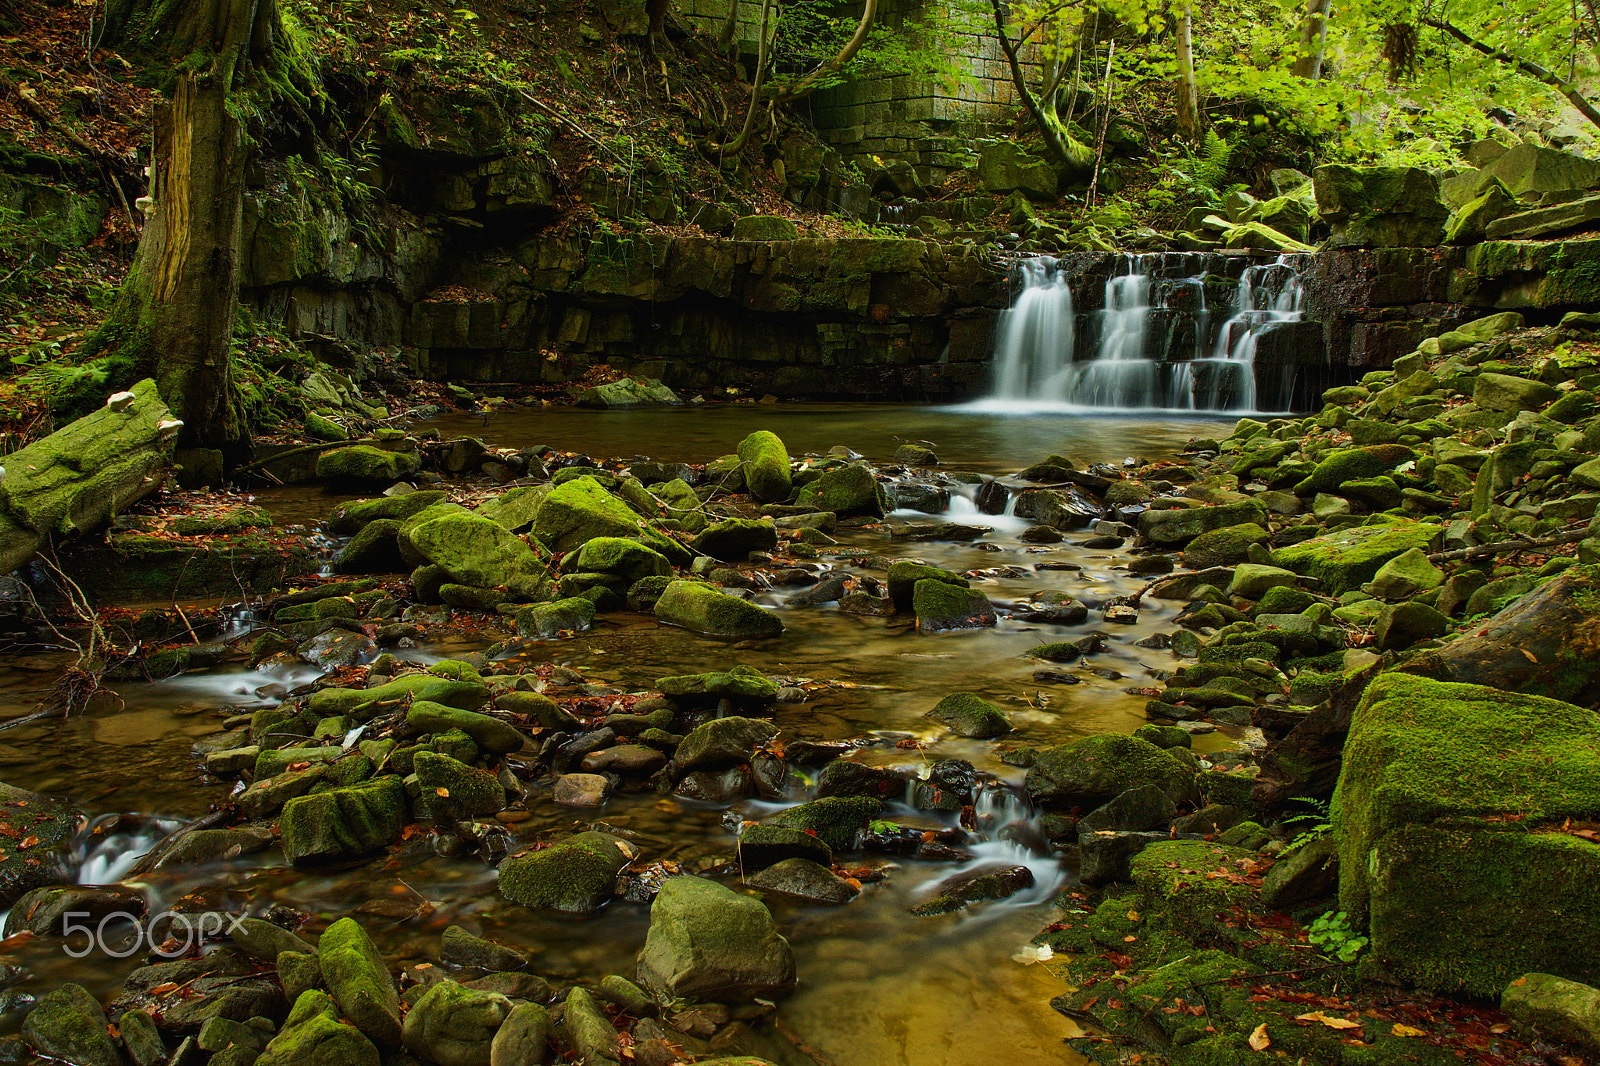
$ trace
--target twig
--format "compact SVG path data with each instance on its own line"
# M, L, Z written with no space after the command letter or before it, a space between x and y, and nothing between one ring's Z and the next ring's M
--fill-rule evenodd
M609 154L620 163L625 165L628 161L613 149L602 142L592 134L574 121L545 104L521 89L513 87L515 92L529 102L559 120L565 123L578 133Z
M318 452L359 445L374 445L378 442L370 437L351 440L312 444L289 449L275 454L265 459L257 460L236 469L233 473L234 477L285 458L314 451Z
M1525 550L1532 548L1554 546L1579 542L1589 537L1587 522L1583 527L1571 529L1552 536L1541 538L1520 537L1500 542L1430 554L1427 558L1432 563L1452 561Z

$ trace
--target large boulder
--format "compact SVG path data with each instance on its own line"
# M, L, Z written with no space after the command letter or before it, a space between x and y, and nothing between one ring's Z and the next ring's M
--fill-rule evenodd
M576 550L588 541L598 537L617 537L639 540L677 565L688 565L692 556L685 547L648 524L622 500L610 493L593 477L584 475L558 485L545 496L533 521L533 533L553 552L564 553Z
M575 400L576 406L613 409L647 406L678 406L683 402L672 390L657 379L625 377L617 381L587 388L579 393Z
M747 488L759 501L770 503L781 503L787 500L792 490L789 455L782 440L773 432L762 430L751 434L741 441L736 450L738 457L745 465L744 474Z
M1537 970L1576 980L1593 980L1600 964L1600 845L1558 830L1569 821L1589 824L1600 815L1600 715L1584 707L1480 686L1448 683L1392 672L1372 681L1352 715L1333 812L1340 836L1340 907L1369 926L1373 957L1389 973L1427 988L1493 997L1519 974Z
M462 510L443 513L403 527L401 535L410 548L427 563L441 569L454 583L484 588L505 587L515 596L528 599L535 595L541 579L546 576L546 563L528 544L493 520Z
M497 992L471 989L449 979L434 985L415 1002L403 1023L403 1042L407 1050L440 1066L491 1066L491 1043L513 1008L512 1000Z
M41 996L22 1024L23 1041L43 1058L76 1066L120 1066L121 1060L116 1046L108 1035L106 1015L100 1003L81 985L68 983Z
M991 603L982 591L953 584L938 578L925 578L914 583L911 606L917 617L918 629L925 631L939 631L993 626L997 624L997 615Z
M1315 169L1312 180L1320 216L1333 228L1328 244L1333 247L1432 247L1441 243L1449 211L1440 198L1439 178L1420 168L1328 164Z
M422 464L417 453L392 451L366 444L359 444L326 451L317 456L315 472L318 479L340 485L383 487L416 473Z
M729 518L713 523L698 535L692 543L693 550L720 560L732 562L745 562L754 551L771 551L777 547L777 529L771 519L763 520Z
M337 536L353 536L370 523L381 519L402 521L447 500L449 494L441 490L424 490L396 496L359 500L344 504L335 509L325 522L325 527L330 534Z
M1265 507L1253 499L1210 506L1148 510L1138 516L1138 531L1153 543L1164 547L1185 544L1205 533L1244 524L1264 526L1268 523L1268 514Z
M1587 704L1600 700L1600 564L1575 565L1516 600L1487 621L1472 626L1463 636L1438 650L1421 654L1403 669L1442 680L1492 686L1504 690Z
M767 720L732 716L705 721L689 733L678 746L674 759L677 768L681 773L696 770L714 770L749 762L755 751L775 739L779 730Z
M636 540L614 537L597 537L586 542L576 555L571 567L562 567L576 573L596 573L614 576L627 587L645 577L670 577L673 573L672 564L658 551Z
M283 853L292 862L357 858L397 841L408 816L408 802L399 777L385 776L368 781L293 798L284 805L279 822Z
M762 638L781 635L785 628L776 614L748 601L721 592L712 586L697 581L679 580L670 583L655 604L655 614L663 622L679 626L704 635L730 639Z
M1398 520L1397 522L1356 527L1313 538L1278 549L1273 554L1274 563L1298 574L1314 578L1321 583L1321 591L1331 595L1339 595L1356 589L1373 578L1385 563L1414 549L1428 547L1444 532L1438 524Z
M666 881L652 904L647 939L637 961L639 983L663 1001L688 997L710 1000L770 999L790 992L796 984L795 957L788 943L778 932L770 914L761 902L703 878L684 876Z
M1600 990L1588 984L1568 980L1546 973L1528 973L1512 981L1501 995L1501 1011L1519 1023L1545 1035L1569 1042L1593 1052L1600 1052Z
M1099 734L1042 751L1024 779L1026 789L1035 802L1051 806L1096 808L1131 789L1147 785L1155 785L1177 804L1195 796L1194 773L1182 760L1147 740L1121 734Z
M378 1045L387 1048L397 1048L401 1042L402 1031L398 992L386 965L375 944L362 926L352 918L344 917L333 923L320 937L318 959L323 981L342 1014Z
M976 171L978 179L986 191L1002 195L1019 190L1035 198L1046 199L1056 196L1058 177L1053 167L1047 162L1029 154L1014 142L1007 138L988 142L980 147Z
M827 472L803 487L798 498L798 504L817 512L830 512L840 517L859 515L882 517L889 511L888 496L865 465L848 465Z
M99 528L139 499L160 488L172 459L174 442L181 425L159 398L154 381L147 378L133 386L130 399L122 398L5 457L6 476L0 480L0 574L8 573L27 562L47 539L81 534Z
M1563 193L1594 188L1600 184L1600 163L1565 152L1530 144L1520 144L1514 146L1483 169L1484 181L1499 179L1513 196L1520 197L1526 194Z
M596 910L613 895L618 874L636 855L634 848L620 838L597 832L586 832L572 836L551 847L509 858L500 866L498 883L501 894L515 903L581 914Z
M380 1054L373 1044L357 1027L340 1021L341 1008L329 994L319 989L308 989L300 993L284 1024L256 1061L257 1066L379 1066Z

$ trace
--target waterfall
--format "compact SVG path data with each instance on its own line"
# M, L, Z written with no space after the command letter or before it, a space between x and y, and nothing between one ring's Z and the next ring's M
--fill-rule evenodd
M1275 262L1247 266L1240 275L1231 300L1215 311L1228 314L1214 330L1206 286L1217 281L1210 268L1229 262L1225 258L1195 254L1121 255L1104 285L1103 309L1079 315L1062 263L1047 256L1019 260L1012 269L1017 291L1011 308L999 315L994 351L995 381L989 406L1079 408L1117 411L1155 409L1207 412L1259 410L1254 359L1260 337L1270 326L1301 320L1303 296L1299 274L1305 256L1283 254ZM1287 395L1271 399L1286 408Z

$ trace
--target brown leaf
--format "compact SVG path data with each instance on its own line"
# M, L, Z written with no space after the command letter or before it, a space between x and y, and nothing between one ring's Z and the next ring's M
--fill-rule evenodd
M39 838L35 835L29 835L21 840L17 846L19 850L25 850L39 844Z
M1296 1016L1296 1020L1318 1022L1330 1028L1341 1030L1358 1028L1360 1023L1341 1018L1330 1016L1320 1010Z
M435 789L436 795L442 798L448 798L450 794L448 787L440 786Z
M1424 1037L1426 1034L1423 1030L1401 1023L1396 1022L1391 1029L1391 1035L1398 1037Z
M1251 1034L1248 1040L1248 1044L1252 1050L1259 1052L1266 1050L1271 1044L1267 1031L1266 1023L1261 1023Z
M1534 654L1524 648L1525 649L1519 649L1524 656L1531 662L1537 664L1538 660Z

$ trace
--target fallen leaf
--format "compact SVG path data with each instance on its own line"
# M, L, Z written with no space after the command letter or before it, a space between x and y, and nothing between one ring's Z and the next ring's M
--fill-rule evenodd
M1346 1019L1330 1016L1320 1010L1296 1016L1296 1020L1318 1022L1330 1028L1341 1030L1356 1028L1360 1026L1360 1022L1353 1022Z
M442 786L435 788L436 795L442 798L447 798L451 795L447 787Z
M1398 1037L1422 1037L1426 1035L1424 1031L1414 1027L1398 1022L1392 1026L1391 1035Z
M1137 910L1131 909L1127 913L1127 920L1134 922L1140 921L1140 916Z
M19 850L25 850L31 848L39 843L39 838L35 835L29 835L21 840L17 846Z
M1526 649L1519 649L1524 656L1531 662L1537 664L1538 661L1534 654Z
M1271 1042L1268 1036L1266 1023L1261 1023L1250 1035L1248 1042L1251 1049L1258 1052L1264 1051L1270 1046Z
M1512 987L1521 987L1527 983L1527 979L1525 976L1515 979L1510 983Z

